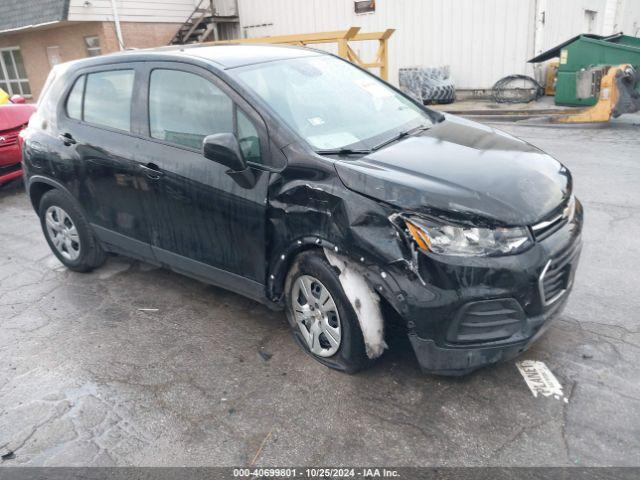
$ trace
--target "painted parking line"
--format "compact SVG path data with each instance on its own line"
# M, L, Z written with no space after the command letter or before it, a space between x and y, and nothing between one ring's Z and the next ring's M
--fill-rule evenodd
M567 404L569 399L564 395L563 388L558 380L544 362L533 360L524 360L515 363L534 397L542 396L545 397L552 397L558 400L562 399Z

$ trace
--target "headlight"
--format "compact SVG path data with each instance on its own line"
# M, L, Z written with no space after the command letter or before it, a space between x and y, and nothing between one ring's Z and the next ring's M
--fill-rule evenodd
M506 228L499 227L494 229L457 226L449 225L418 217L405 218L406 226L413 239L421 249L438 254L457 256L490 256L514 254L527 249L532 243L528 230L524 227Z

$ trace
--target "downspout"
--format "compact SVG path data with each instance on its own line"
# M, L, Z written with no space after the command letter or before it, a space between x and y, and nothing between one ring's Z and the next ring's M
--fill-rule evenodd
M622 0L607 0L605 6L602 34L604 35L608 35L616 33L620 30L619 25L621 22L621 17L623 10L623 4Z
M118 41L119 47L121 51L125 49L124 41L122 35L121 27L116 4L116 0L111 0L114 21L116 32L116 36Z
M533 45L534 49L534 57L543 52L544 47L544 32L547 14L546 9L547 4L546 0L535 0L534 5L535 12ZM544 69L542 64L534 64L534 76L537 81L544 84Z

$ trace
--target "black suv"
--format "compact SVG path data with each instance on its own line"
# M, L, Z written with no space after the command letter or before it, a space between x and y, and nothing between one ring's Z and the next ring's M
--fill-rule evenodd
M35 115L22 135L25 185L53 253L70 269L83 272L102 265L107 251L134 257L228 289L286 311L294 337L306 351L325 365L351 373L367 365L385 349L385 323L392 317L402 320L423 370L443 374L462 374L489 363L515 357L543 333L551 317L561 312L570 290L581 246L582 207L572 194L571 174L562 164L525 142L480 124L432 111L365 71L333 55L297 47L231 45L180 47L122 53L60 65L51 72Z

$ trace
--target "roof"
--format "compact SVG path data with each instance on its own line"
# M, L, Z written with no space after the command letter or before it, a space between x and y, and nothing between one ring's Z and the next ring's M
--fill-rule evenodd
M184 47L178 50L181 54L193 56L214 61L226 68L234 68L247 65L285 59L316 56L322 52L302 47L283 45L253 44L252 45L242 44L231 44L229 45L218 45L212 46L208 45Z
M68 15L69 5L69 0L2 0L0 7L0 33L7 31L41 25L66 20Z
M560 56L560 51L565 47L581 38L588 38L605 41L613 41L623 36L622 32L607 36L602 36L594 34L583 34L573 37L559 45L529 60L528 63L537 63L546 61Z
M296 46L264 44L235 44L215 45L197 44L193 45L172 46L149 49L132 50L78 60L71 62L76 66L89 66L120 62L154 60L160 61L167 60L173 60L177 57L198 59L212 62L221 69L230 69L243 66L280 60L315 56L326 54L325 52Z

